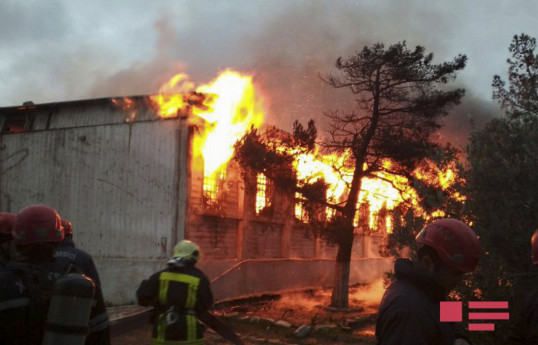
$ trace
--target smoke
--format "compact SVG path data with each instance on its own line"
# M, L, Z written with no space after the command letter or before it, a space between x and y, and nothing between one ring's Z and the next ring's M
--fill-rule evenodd
M287 130L296 118L303 122L313 117L322 125L324 111L348 107L353 104L347 90L333 90L320 80L319 76L334 72L334 62L339 57L349 57L366 45L381 41L387 45L406 40L408 46L422 45L435 54L434 62L448 61L460 53L469 55L469 64L459 78L476 96L489 101L491 77L495 74L502 74L506 69L507 48L513 35L522 32L535 33L532 5L522 13L517 6L501 3L489 7L484 1L469 3L462 0L449 3L411 0L400 1L312 0L263 0L218 2L203 0L196 1L150 2L140 0L108 2L101 0L87 2L31 1L5 1L0 4L0 35L2 39L1 92L3 105L8 106L32 99L35 103L70 101L76 99L140 95L156 92L163 82L177 73L186 72L197 85L207 83L227 68L253 73L271 97L269 122Z
M170 43L175 41L176 37L173 26L165 13L155 22L154 27L158 35L158 38L155 49L155 53L150 60L143 62L137 62L128 68L99 79L93 84L89 91L89 97L94 98L116 96L128 96L150 94L157 93L160 87L169 79L176 74L184 72L186 68L186 64L174 59L172 47Z
M439 133L439 138L441 142L445 143L449 142L454 145L461 148L465 147L468 142L469 136L474 130L479 130L491 119L500 117L502 112L497 104L492 102L487 102L482 99L473 96L472 92L467 91L465 96L461 104L455 107L443 121L443 126Z
M412 3L383 3L361 6L354 1L340 1L331 2L313 1L301 1L281 3L278 7L273 3L255 2L250 5L241 6L226 4L211 6L203 2L193 3L182 13L171 7L163 9L153 28L158 38L155 47L141 47L142 52L153 51L149 59L142 60L108 75L103 75L89 88L89 97L110 97L136 95L156 92L163 82L177 73L186 72L197 85L208 82L221 71L229 67L255 76L255 81L264 88L264 93L269 95L269 112L267 122L289 131L295 119L305 122L312 118L318 122L320 130L327 127L323 112L338 109L350 109L353 105L352 93L344 89L336 90L324 83L320 77L335 71L334 65L337 58L350 56L364 47L378 41L389 45L406 39L409 48L419 44L434 52L438 61L450 60L459 53L466 53L449 48L453 46L424 34L434 26L448 37L454 34L455 23L460 17L447 15L457 10L439 5L424 6ZM214 35L217 30L223 35ZM404 13L414 13L405 17Z

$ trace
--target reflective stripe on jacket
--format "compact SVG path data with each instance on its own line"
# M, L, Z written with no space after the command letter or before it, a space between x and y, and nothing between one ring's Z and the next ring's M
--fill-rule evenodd
M208 310L214 304L207 277L199 270L192 266L186 267L170 267L151 276L148 280L144 280L137 291L138 302L142 305L153 305L155 309L155 317L151 343L157 345L175 344L196 345L203 344L203 336L205 328L196 318L197 314Z

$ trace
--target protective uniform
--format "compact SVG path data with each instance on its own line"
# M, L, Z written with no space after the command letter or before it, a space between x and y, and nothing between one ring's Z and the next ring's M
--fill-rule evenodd
M219 320L210 314L209 310L213 304L213 298L208 278L201 271L194 267L200 255L199 247L192 242L184 240L178 243L174 249L174 256L168 263L168 267L152 275L149 279L142 281L137 291L138 304L154 307L154 324L151 341L151 345L200 345L204 344L203 338L205 326L197 320L203 321L206 325L214 329L220 334L235 344L243 344L237 335Z
M90 254L76 247L72 239L73 232L71 223L63 219L62 220L62 224L65 230L65 238L58 246L54 255L55 262L66 264L73 264L83 273L92 279L97 286L101 287L99 276L94 262Z
M71 267L54 262L52 257L55 245L64 239L64 235L59 216L55 210L47 206L40 205L26 207L19 212L12 235L19 249L24 251L27 256L27 261L21 262L12 262L0 272L0 344L15 344L36 345L41 344L53 286L54 282L63 275L69 272ZM91 311L86 344L100 344L105 345L110 344L108 318L100 289L97 289L95 302Z
M9 246L12 239L11 232L13 225L15 221L15 214L11 213L4 212L0 212L0 267L6 265L10 258L10 250Z
M446 293L435 281L428 276L423 268L406 259L397 259L394 268L396 279L386 290L380 304L376 326L376 345L434 345L453 344L457 336L461 338L461 332L453 323L440 323L440 302L446 299Z
M154 326L151 340L153 344L169 344L173 341L188 345L203 344L203 335L206 328L197 320L196 315L206 312L213 304L213 299L208 278L199 270L194 267L192 260L172 260L167 268L152 275L148 280L144 280L137 291L138 302L142 305L153 305L155 314ZM183 254L183 259L192 253L180 253L178 248L174 254L176 259L178 254Z
M453 344L457 338L468 340L465 332L459 324L440 322L440 302L445 300L449 292L435 280L422 264L405 259L397 259L394 266L395 279L385 292L380 305L376 325L376 345L432 345ZM456 271L461 273L474 271L478 262L480 247L478 239L470 227L457 219L439 219L429 224L417 235L416 240L418 244L427 246L435 251L444 265Z

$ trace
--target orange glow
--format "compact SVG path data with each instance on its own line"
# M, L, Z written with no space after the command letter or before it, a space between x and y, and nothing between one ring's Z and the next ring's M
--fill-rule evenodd
M414 175L419 179L429 181L429 183L439 186L443 190L449 190L454 186L465 182L462 178L457 175L457 168L454 163L450 163L446 170L444 171L439 170L433 163L427 162L426 166L419 168L414 171ZM451 191L450 194L451 198L459 202L465 202L466 198L457 191ZM426 218L438 218L443 217L447 214L442 210L435 210ZM423 212L421 209L419 213Z
M177 74L171 78L168 82L161 87L158 94L150 97L150 98L158 107L158 113L161 118L165 118L176 117L179 110L185 109L188 103L185 99L185 93L194 90L194 84L189 80L187 75L183 74Z
M263 102L256 92L250 76L243 76L236 72L226 70L216 79L210 83L197 88L197 92L210 96L203 101L204 108L198 107L192 107L193 114L203 118L206 122L206 126L194 137L194 148L202 152L204 159L204 170L210 175L230 160L233 154L233 146L251 126L258 127L262 124L264 117Z
M408 180L404 177L395 175L385 172L377 172L377 178L362 178L361 189L357 206L357 212L354 222L354 227L366 226L373 231L382 229L389 233L392 233L393 221L390 214L392 210L404 201L410 204L418 214L426 214L418 205L418 196L415 190L408 186ZM323 178L327 186L326 201L332 204L343 204L347 196L352 179L352 172L341 168L344 161L350 159L349 154L339 155L324 155L316 153L314 154L301 154L294 163L299 184L312 183ZM418 179L425 180L434 185L440 186L442 190L450 190L455 184L463 182L458 176L455 164L450 165L445 171L438 170L433 163L429 162L426 166L416 170L414 174ZM304 209L298 202L295 212L297 219L304 219ZM445 216L444 210L436 210L425 217L430 218L436 218ZM450 197L458 201L464 202L466 198L455 191L450 191ZM326 213L329 220L335 213L334 209L327 208ZM389 169L392 163L386 159L383 163L385 169ZM338 172L332 167L340 167Z
M227 191L225 187L226 187L224 182L226 177L226 171L225 166L217 171L209 174L204 173L203 185L202 189L203 203L204 206L209 207L218 206L217 204L220 196L224 196Z
M189 119L198 124L193 139L193 154L201 154L204 161L204 182L204 187L208 190L217 190L216 186L211 186L210 181L218 180L216 174L219 169L224 167L233 155L233 145L252 125L256 128L262 124L264 116L263 100L256 91L251 77L230 70L226 70L208 84L197 87L195 95L202 95L198 97L193 97L194 84L183 74L174 75L160 90L159 95L149 97L157 105L159 116L163 118L176 117L179 111L191 106L191 112L197 120Z
M112 103L118 108L124 112L128 113L128 117L124 121L129 122L135 120L137 114L136 103L132 98L126 97L123 97L119 98L112 98Z
M196 87L185 74L177 74L161 87L158 95L149 97L157 107L159 116L163 118L176 117L183 111L189 118L189 123L196 124L193 139L193 155L202 155L204 163L204 172L203 193L204 199L217 200L220 193L226 190L225 176L226 166L233 155L233 145L252 127L258 128L262 125L264 118L264 108L263 99L255 87L251 76L245 75L226 69L210 83ZM404 201L409 203L420 212L417 193L407 185L408 179L380 171L375 177L363 178L357 206L358 211L355 220L355 226L392 232L393 220L390 215L392 210ZM351 159L351 153L326 155L317 152L313 154L302 154L293 162L300 186L323 179L327 185L326 200L330 204L343 206L348 196L353 174L351 169L342 169L343 163ZM436 170L435 165L431 165L416 171L415 176L420 179L427 180L447 189L459 182L456 167L451 165L446 171ZM271 206L266 189L258 188L256 194L255 212L259 213L263 208ZM297 193L295 212L296 217L304 221L308 218L300 201L302 197ZM334 209L327 207L324 213L329 219L335 215ZM428 216L436 217L445 215L441 209ZM460 201L465 198L453 191L453 197ZM387 169L392 164L388 159L383 162ZM260 183L260 175L256 180Z
M256 214L259 214L273 206L272 205L272 183L264 174L260 173L256 177L256 191L255 210Z
M379 178L363 178L360 191L358 205L365 204L369 205L368 214L368 224L371 230L377 230L378 224L382 224L388 233L392 231L392 221L387 213L383 219L379 219L379 211L383 209L390 211L406 199L414 200L416 205L416 192L405 185L408 181L404 178L386 173L378 173ZM332 204L343 204L347 196L352 179L352 171L346 171L341 169L338 173L332 166L341 166L344 160L348 159L349 155L341 155L301 154L294 163L299 183L312 183L322 178L328 186L326 200ZM296 205L296 217L301 219L302 213L302 208ZM329 219L335 214L334 209L327 208L326 212ZM358 211L354 225L358 227L360 215ZM389 160L383 164L390 165Z

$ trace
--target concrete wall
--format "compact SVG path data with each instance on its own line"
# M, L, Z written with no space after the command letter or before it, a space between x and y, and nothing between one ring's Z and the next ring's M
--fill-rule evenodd
M215 301L223 301L233 299L238 297L257 296L285 291L324 287L331 287L333 283L334 260L310 259L270 259L259 260L253 259L239 262L220 275L212 278L212 287ZM382 278L385 272L392 271L392 259L378 257L352 260L350 272L350 284L368 284ZM200 265L206 272L210 272L211 261Z

